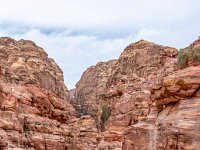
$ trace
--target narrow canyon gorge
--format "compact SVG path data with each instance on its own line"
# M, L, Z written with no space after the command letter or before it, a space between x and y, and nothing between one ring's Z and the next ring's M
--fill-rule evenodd
M187 47L179 51L175 48L159 45L149 41L141 40L127 46L121 54L118 59L105 62L100 62L95 65L90 67L85 71L76 85L76 88L69 90L65 85L62 71L53 59L49 58L47 53L33 42L28 40L17 40L7 37L2 37L0 40L0 150L200 150L200 38Z

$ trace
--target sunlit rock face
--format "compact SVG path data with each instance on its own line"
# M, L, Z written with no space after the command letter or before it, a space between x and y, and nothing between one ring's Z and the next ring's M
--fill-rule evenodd
M153 106L152 106L150 115L147 118L147 120L137 123L139 124L134 125L127 130L125 134L124 146L124 150L129 149L143 149L164 150L173 150L177 149L192 150L196 150L199 148L200 138L200 134L199 127L200 123L199 119L200 115L200 97L199 93L200 81L200 66L190 67L183 70L180 70L169 76L165 78L162 83L158 86L154 86L151 91L151 97L153 101ZM143 144L144 142L148 144L144 148ZM135 144L134 140L138 140ZM136 137L142 140L135 139Z
M5 150L9 149L32 150L76 150L91 149L98 144L97 138L98 132L94 120L89 116L84 116L80 118L76 118L76 112L72 105L69 102L69 94L64 84L62 72L52 59L48 58L46 53L39 47L30 41L22 40L17 41L10 38L0 38L0 149Z
M75 111L71 105L66 101L58 97L54 94L46 90L35 85L31 85L19 86L5 83L1 82L0 86L0 147L3 149L12 149L12 148L36 150L56 150L54 149L63 150L68 150L78 149L76 150L90 149L97 145L97 141L98 131L95 124L94 120L89 116L84 116L80 118L75 118Z
M0 87L1 87L0 100L0 136L2 144L3 144L9 148L37 149L39 150L46 149L63 149L69 146L66 141L70 139L70 137L66 138L68 134L67 127L68 129L67 122L74 118L75 110L65 101L60 99L54 94L50 92L45 89L40 88L35 85L30 85L20 86L4 83L1 82Z
M85 111L95 118L97 125L101 131L101 135L104 137L98 146L106 149L122 149L122 142L124 138L124 132L128 127L146 119L151 109L152 100L150 98L150 90L153 85L160 82L163 78L177 69L176 64L177 49L159 45L147 41L141 40L141 41L131 44L124 50L118 60L100 63L87 69L82 76L81 80L78 83L75 92L75 101L82 107L82 111ZM102 111L102 106L106 106L111 110L111 114L106 122L102 123L101 117Z
M63 99L69 99L69 93L67 89L64 84L63 75L62 71L59 67L54 61L54 60L47 57L47 53L40 47L37 46L34 42L26 40L21 40L17 41L13 39L9 38L0 38L0 64L2 72L1 74L2 78L5 82L17 84L36 84L54 93Z
M142 40L127 46L118 59L100 63L87 69L83 74L75 89L68 91L64 84L62 72L52 59L48 58L46 53L39 47L30 41L22 40L17 41L9 38L0 38L0 145L0 149L45 150L155 150L174 150L178 149L189 150L198 150L200 146L200 134L199 130L200 124L200 67L197 62L193 61L183 69L178 67L177 62L177 50L172 48L155 44L154 43ZM194 48L198 48L200 40L196 40L190 47Z
M200 133L199 129L200 121L199 123L200 113L200 96L199 98L200 88L200 67L197 63L193 63L194 67L191 63L187 68L180 70L175 71L170 75L164 77L160 83L155 85L151 87L151 93L150 97L153 104L152 104L150 113L145 120L141 121L127 129L124 134L123 150L133 149L134 150L146 149L155 150L173 150L177 149L190 150L198 150L200 146ZM199 39L190 46L193 47L197 47L199 43Z

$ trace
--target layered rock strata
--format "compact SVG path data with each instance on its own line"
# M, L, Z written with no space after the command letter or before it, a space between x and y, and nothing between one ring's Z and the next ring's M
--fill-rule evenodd
M150 114L145 121L139 123L130 127L126 132L124 136L125 137L124 144L124 150L130 149L137 150L143 149L164 150L173 150L177 149L190 150L197 150L199 147L200 139L199 124L200 126L199 117L199 112L200 104L199 93L200 81L199 77L200 73L200 67L198 66L194 67L190 67L185 69L180 71L180 70L176 72L172 75L165 77L161 85L157 85L152 87L151 93L151 97L153 101L153 106Z

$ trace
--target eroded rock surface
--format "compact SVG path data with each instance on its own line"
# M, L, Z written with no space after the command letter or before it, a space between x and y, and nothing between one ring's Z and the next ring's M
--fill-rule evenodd
M125 137L124 146L124 150L129 149L137 150L142 149L164 150L173 150L178 149L191 150L195 150L199 149L200 137L199 127L200 123L199 121L200 103L199 89L200 85L200 80L199 76L200 70L200 66L191 67L178 71L164 79L161 85L153 86L151 93L151 97L154 102L153 107L150 114L147 120L139 123L133 126L126 132ZM143 142L147 143L145 148L140 147L145 143ZM135 137L137 137L140 139L135 142ZM142 138L138 137L142 136Z
M126 131L124 135L123 150L129 150L127 149L138 150L142 149L163 150L174 150L178 149L189 150L198 150L200 146L200 136L199 127L200 99L199 95L200 91L200 77L199 79L200 71L200 67L195 62L194 66L190 65L191 66L181 70L174 71L173 74L163 78L163 79L159 84L152 86L151 91L151 97L153 104L151 108L151 112L146 119L130 127ZM199 43L197 39L191 46L195 46Z
M100 115L100 111L99 109L100 105L102 105L100 96L105 92L106 84L108 79L111 74L112 69L114 65L118 62L116 60L112 60L112 61L105 62L101 62L96 65L97 66L92 66L85 71L82 76L80 80L76 85L76 88L74 94L74 105L80 116L87 114L88 114L96 118Z
M119 59L100 63L87 69L82 76L81 80L76 84L76 89L70 90L70 100L68 91L64 84L62 72L53 60L49 59L43 50L30 41L21 40L17 41L9 38L0 38L0 145L0 149L8 149L53 150L57 149L62 150L174 150L178 149L189 150L198 150L200 146L200 134L199 130L200 124L199 120L200 116L200 67L198 63L189 63L186 68L180 70L177 64L177 49L159 45L144 40L131 44L123 51ZM196 40L190 47L195 48L199 48L200 40ZM101 108L107 108L107 112Z
M64 86L63 73L62 71L59 67L54 61L53 59L48 58L47 54L42 48L37 46L34 42L26 40L21 40L17 41L13 39L9 38L5 37L7 38L0 38L0 64L2 72L1 73L2 79L6 82L18 84L36 84L54 93L63 99L69 99L69 93L65 85Z
M48 58L46 53L32 42L23 40L16 41L9 38L0 38L0 96L0 149L13 149L28 150L26 149L35 150L73 150L94 149L94 146L97 145L97 138L98 132L94 120L89 116L84 116L80 118L76 118L76 112L72 105L69 102L68 91L64 84L62 72L52 59Z
M67 128L68 121L74 118L75 111L72 106L65 101L59 98L54 94L50 92L45 89L40 88L35 85L18 86L5 83L0 84L1 89L0 98L1 96L0 109L0 137L4 140L4 145L8 145L9 148L13 148L36 149L40 150L45 149L63 149L68 148L67 142L70 138L66 129Z
M158 45L147 41L141 40L141 41L131 44L127 47L125 49L121 55L118 60L111 62L107 62L98 64L88 69L83 75L81 79L78 83L75 93L76 95L75 99L82 106L88 105L88 108L81 108L86 111L89 109L94 111L89 111L92 116L97 116L98 120L96 122L98 126L103 132L101 133L104 138L102 142L98 145L108 149L122 149L122 144L124 131L130 126L136 124L142 120L145 120L150 111L150 109L152 102L150 98L150 88L155 84L160 82L162 78L170 74L177 69L176 65L176 61L177 49ZM102 110L102 105L107 106L107 108L111 110L111 114L106 122L102 122L101 118ZM84 90L79 90L82 88Z

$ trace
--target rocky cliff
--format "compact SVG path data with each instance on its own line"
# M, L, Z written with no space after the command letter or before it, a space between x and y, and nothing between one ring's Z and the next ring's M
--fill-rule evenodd
M151 87L151 93L150 97L152 101L151 111L145 120L141 121L136 124L131 126L125 131L124 135L123 150L133 149L134 150L146 149L161 150L174 150L178 149L189 150L198 150L200 146L199 144L200 142L199 121L199 89L200 85L199 74L200 69L198 63L199 65L199 60L196 59L197 57L193 57L194 53L199 58L200 44L200 39L199 39L184 50L187 57L187 64L184 69L175 71L171 74L163 78L161 82ZM178 62L182 61L183 58L181 52L179 52Z
M55 149L62 150L81 150L85 148L90 150L97 141L96 136L98 133L93 119L89 116L85 116L80 118L76 118L76 113L73 107L69 102L69 93L63 82L63 75L61 70L52 59L48 58L44 50L31 41L21 40L17 41L10 38L0 38L0 149L6 149L55 150Z
M142 40L132 44L125 48L118 60L101 63L91 67L85 72L76 86L75 99L80 106L89 106L82 108L97 119L96 122L100 130L102 130L102 136L105 138L102 142L102 147L108 149L115 149L117 148L122 149L123 136L125 129L132 125L137 124L140 120L144 120L150 112L152 101L150 98L150 88L155 84L160 82L163 78L177 69L176 64L176 56L178 52L175 48L172 48L155 44L147 41ZM106 108L109 112L109 116L105 116L105 111L101 108Z
M75 108L77 108L79 115L80 116L86 114L88 114L94 117L96 117L100 115L99 108L100 105L102 105L100 99L101 98L100 96L105 93L106 84L112 71L113 66L118 62L116 60L112 60L112 61L105 62L101 62L96 65L97 66L92 66L85 71L82 76L80 80L76 85L75 94L74 92L75 98L74 96L75 104Z
M0 38L0 55L1 61L0 59L1 72L2 80L3 80L8 83L18 84L22 85L27 84L36 84L54 93L60 97L64 99L68 99L69 97L69 93L65 85L64 86L63 73L62 71L59 67L54 61L54 60L47 57L48 56L46 52L40 47L37 46L34 42L26 40L21 40L17 41L13 39L9 38Z
M20 149L53 150L57 149L62 150L174 150L178 149L189 150L198 150L200 146L200 134L199 130L200 124L199 120L200 116L200 62L200 39L196 40L193 44L178 52L177 49L142 40L127 46L118 59L100 63L87 69L83 74L75 89L68 91L64 84L62 72L53 60L48 57L44 50L31 41L21 40L17 41L10 38L0 38L0 145L0 149Z

